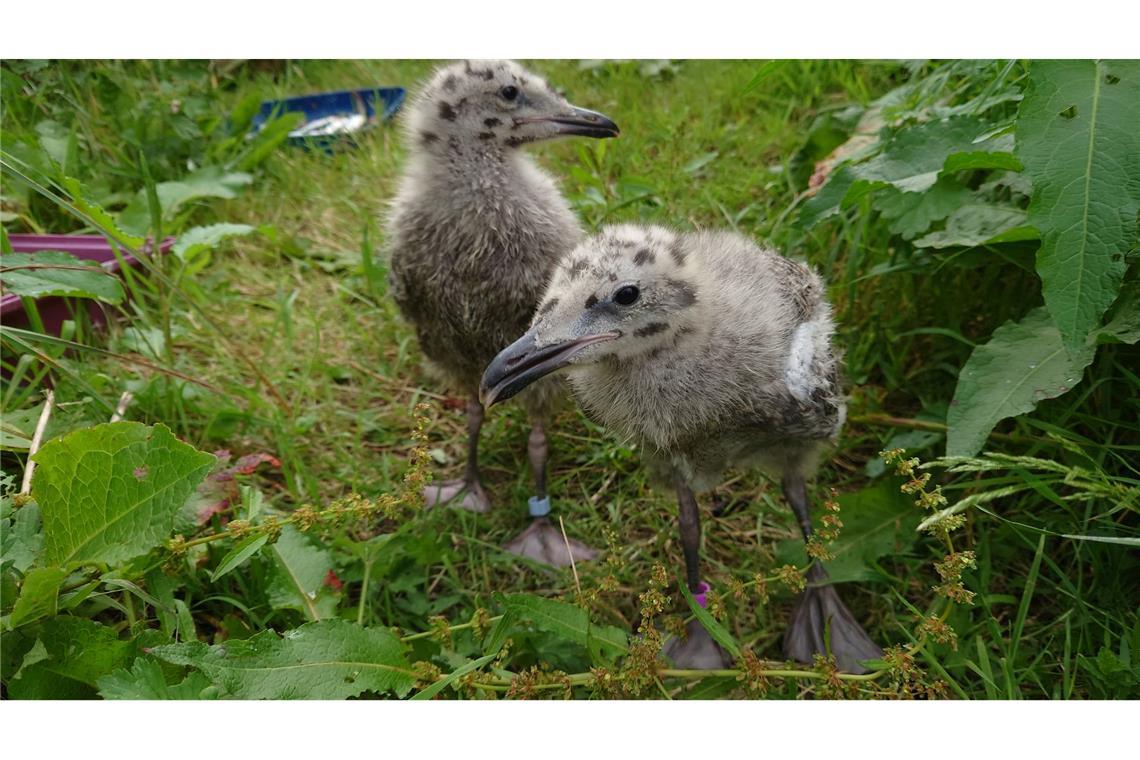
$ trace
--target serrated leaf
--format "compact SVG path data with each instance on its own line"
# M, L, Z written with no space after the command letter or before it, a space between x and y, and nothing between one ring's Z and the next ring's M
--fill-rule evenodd
M123 421L79 430L46 443L33 459L38 463L31 492L41 509L44 529L44 563L63 567L84 562L118 563L138 556L157 546L168 537L178 510L209 471L216 458L179 441L168 428Z
M10 624L13 628L41 618L56 615L57 609L59 587L68 575L67 571L60 567L34 568L25 577L10 617Z
M945 229L929 233L915 241L914 246L921 248L943 248L959 246L967 247L999 242L1007 242L1036 238L1036 232L1026 225L1026 212L1016 208L980 203L969 203L958 208L946 219Z
M817 193L805 203L799 219L801 226L809 227L843 209L850 208L866 195L888 187L901 193L923 193L934 187L941 173L947 170L947 162L953 157L971 154L1003 153L1006 142L999 137L977 140L989 129L989 123L976 117L958 116L899 129L882 144L878 152L866 161L841 165ZM994 158L994 162L1008 163L1008 159Z
M824 564L832 582L866 581L882 578L872 565L881 557L907 551L916 539L915 528L923 516L912 499L901 493L896 479L886 479L860 491L841 493L837 499L840 506L839 516L843 524L839 538L829 547L833 557ZM803 565L807 559L802 540L790 539L780 543L777 550L778 562Z
M1040 231L1042 241L1036 264L1047 308L1066 350L1074 361L1116 296L1127 265L1125 255L1137 234L1137 216L1140 206L1140 61L1095 62L1072 60L1050 60L1030 63L1028 89L1020 107L1017 129L1017 153L1034 185L1028 221Z
M337 595L323 583L334 566L330 554L314 545L311 541L292 526L286 526L277 541L272 545L270 553L276 560L272 582L269 589L269 600L275 609L298 609L310 620L319 620L330 617L336 612Z
M109 700L183 700L216 699L219 692L202 673L195 671L188 674L180 683L168 684L159 662L146 658L137 658L129 669L119 669L97 681L100 696Z
M604 653L614 657L628 650L627 633L618 627L592 624L586 611L576 605L526 594L516 594L503 597L504 608L517 619L530 622L540 630L556 634L568 640L586 647L592 653Z
M255 554L268 542L268 534L262 533L249 536L236 544L219 563L217 567L211 574L211 584L238 567Z
M46 296L61 296L94 299L113 304L121 303L124 298L124 291L117 277L109 273L101 267L79 259L73 255L62 251L46 250L30 254L20 253L4 254L0 261L0 280L6 290L20 296L35 298Z
M904 192L922 192L934 185L949 156L966 151L979 151L981 147L972 141L986 130L987 123L973 117L955 117L944 120L933 121L902 129L895 133L876 156L865 162L851 167L852 174L858 180L868 183L887 183ZM845 197L844 205L850 205Z
M71 203L96 227L110 238L133 249L139 249L146 240L141 236L132 234L128 231L121 228L114 218L100 205L91 198L88 190L83 184L73 177L65 176L61 178L61 183L69 194Z
M971 198L970 190L958 182L942 177L933 186L923 193L906 193L892 189L875 195L874 205L888 221L889 230L909 240L926 231L933 223L946 218Z
M739 645L729 631L722 626L711 614L696 601L684 580L679 578L678 585L683 597L696 618L713 639L736 659L742 655Z
M415 677L405 657L406 646L387 628L367 628L339 619L331 619L306 624L279 637L274 631L264 631L247 640L230 640L212 647L198 641L154 647L150 653L164 661L198 669L230 696L240 699L344 699L369 691L404 696L414 685Z
M971 456L980 451L993 427L1003 419L1032 411L1040 401L1063 395L1080 381L1084 368L1092 361L1093 349L1086 346L1075 362L1071 360L1058 332L1044 307L1032 311L1019 322L1009 321L996 330L988 343L976 347L960 373L954 396L947 415L947 454L951 456Z

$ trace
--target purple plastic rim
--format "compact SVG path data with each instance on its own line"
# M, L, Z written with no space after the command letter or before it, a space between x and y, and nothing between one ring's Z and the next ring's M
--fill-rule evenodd
M32 253L48 250L57 250L70 253L79 259L99 263L108 273L120 272L120 265L107 239L100 235L47 235L16 233L8 235L13 253ZM58 334L59 326L67 315L63 299L55 296L46 296L36 300L49 333ZM6 292L0 300L0 314L6 324L25 322L23 307L19 296ZM138 267L140 262L132 255L123 251L121 255L127 266ZM167 253L175 242L175 238L167 237L159 247L160 253ZM143 247L143 252L150 252L149 240Z

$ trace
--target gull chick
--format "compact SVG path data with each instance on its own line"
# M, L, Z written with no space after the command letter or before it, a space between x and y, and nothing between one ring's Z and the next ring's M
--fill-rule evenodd
M408 108L405 125L409 153L387 223L390 291L406 319L412 323L430 367L448 387L467 396L468 450L464 478L431 486L425 494L428 504L451 502L476 511L487 511L491 505L479 477L478 440L484 413L476 393L484 365L528 326L552 267L583 238L579 223L553 182L524 152L525 146L563 136L614 137L618 126L601 114L571 105L541 78L510 61L466 61L438 69ZM547 441L544 428L557 388L546 382L520 398L533 420L528 452L535 480L535 495L530 501L531 527L506 548L546 564L569 565L571 552L578 559L590 559L594 551L574 541L569 551L559 530L544 516L551 510L546 490Z
M587 416L639 444L652 475L676 489L687 584L700 603L708 589L699 571L700 520L694 490L706 490L720 481L725 468L759 466L779 478L806 540L812 531L805 481L812 475L822 451L836 438L845 418L837 355L832 346L834 324L821 279L809 268L760 247L741 235L722 232L679 233L664 228L618 225L584 241L565 258L554 275L529 330L494 359L483 376L482 393L486 405L508 398L558 369L564 373ZM882 654L851 616L818 563L808 571L809 585L798 602L784 642L785 655L809 663L815 653L832 653L844 671L864 672L859 662ZM666 652L680 666L705 668L723 667L724 655L695 620L685 642L671 640Z

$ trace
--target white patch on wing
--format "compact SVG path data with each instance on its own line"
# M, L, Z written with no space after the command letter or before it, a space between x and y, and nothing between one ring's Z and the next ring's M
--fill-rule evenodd
M813 361L820 346L818 344L827 340L826 324L822 322L814 321L800 324L793 335L785 370L785 381L789 390L794 397L802 401L808 401L817 383L812 374Z

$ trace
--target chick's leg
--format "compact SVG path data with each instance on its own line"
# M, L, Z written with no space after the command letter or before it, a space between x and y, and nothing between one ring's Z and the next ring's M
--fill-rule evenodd
M563 536L561 527L549 518L550 502L547 492L547 464L549 449L543 419L535 417L528 441L528 454L535 485L535 495L529 500L528 507L532 520L527 529L504 547L507 551L554 567L567 567L573 562L580 562L594 559L599 555L596 550L576 540Z
M464 478L460 479L431 484L424 489L425 502L429 506L447 504L477 512L486 512L490 510L490 502L481 484L478 463L478 441L484 417L483 407L477 398L470 398L466 409L467 415L468 449Z
M829 577L820 562L815 562L808 571L808 586L796 604L784 641L784 655L790 659L811 664L814 654L833 654L840 670L856 674L868 672L859 661L879 658L883 652L867 635L840 599L833 585L828 584ZM801 475L789 475L783 481L784 493L800 525L805 541L812 535L812 529L805 482Z
M686 568L686 583L700 605L704 607L704 596L710 588L700 579L700 516L698 503L692 491L681 478L676 477L675 484L678 501L678 518L683 552ZM731 663L731 658L712 638L696 618L687 622L684 638L670 637L664 645L663 652L679 669L718 669L726 667Z

